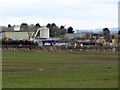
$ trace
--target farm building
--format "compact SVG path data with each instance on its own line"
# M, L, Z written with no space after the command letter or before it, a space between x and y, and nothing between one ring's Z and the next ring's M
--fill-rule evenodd
M21 40L31 38L49 38L49 29L45 27L42 27L35 31L36 30L31 31L27 30L29 31L25 30L27 31L21 31L19 26L13 26L15 27L11 27L10 30L0 32L2 33L2 38L6 37L14 40Z
M30 33L31 35L35 32L29 32L29 35L28 32L2 32L3 39L5 37L7 37L14 40L20 40L27 39L29 36Z

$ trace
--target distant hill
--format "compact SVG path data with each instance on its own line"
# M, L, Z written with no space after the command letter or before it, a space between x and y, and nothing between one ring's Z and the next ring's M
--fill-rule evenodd
M81 30L83 29L75 30L74 29L75 33L88 32L92 32L97 33L102 32L103 28L99 28L97 29L87 29ZM119 31L118 30L118 28L109 28L109 29L111 33ZM119 28L119 30L120 30L120 29Z

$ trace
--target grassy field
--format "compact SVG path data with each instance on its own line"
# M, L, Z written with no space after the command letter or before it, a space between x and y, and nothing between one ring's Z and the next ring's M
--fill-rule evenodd
M113 52L65 52L49 52L21 51L13 52L15 51L3 51L3 68L2 66L3 72L3 88L117 88L118 86L118 57L117 53Z

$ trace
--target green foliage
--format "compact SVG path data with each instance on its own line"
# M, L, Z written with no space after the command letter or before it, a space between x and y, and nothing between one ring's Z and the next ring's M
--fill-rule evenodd
M37 27L37 29L41 27L39 23L38 22L35 26L36 29Z
M70 27L68 27L68 33L74 33L73 29L70 25Z
M20 30L23 31L28 31L28 24L26 23L22 23L20 27Z
M8 25L8 28L12 27L9 23Z
M48 29L49 27L50 33L50 37L59 37L63 35L65 35L66 31L67 30L63 27L65 26L61 26L59 29L58 25L57 27L55 23L50 24L49 22L46 26Z

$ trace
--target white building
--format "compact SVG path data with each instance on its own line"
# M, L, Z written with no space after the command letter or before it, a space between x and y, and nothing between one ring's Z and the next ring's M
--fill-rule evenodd
M15 25L14 27L14 31L20 31L20 26L19 25Z

